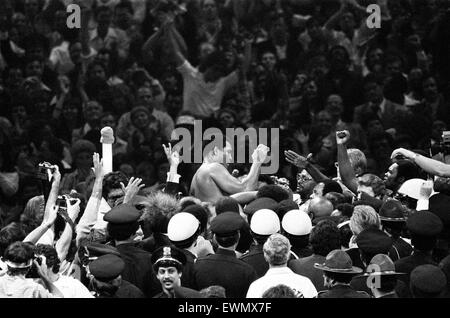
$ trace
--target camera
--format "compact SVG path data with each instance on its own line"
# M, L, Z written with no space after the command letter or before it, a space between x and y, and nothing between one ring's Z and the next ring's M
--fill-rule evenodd
M431 146L431 151L432 155L437 155L435 154L441 153L445 156L450 155L450 131L443 131L440 142L435 144Z
M44 163L39 163L38 168L38 172L37 170L36 177L39 179L49 181L51 177L55 170L50 163L46 162L42 162Z
M67 196L65 195L62 195L58 196L58 197L56 201L56 205L60 207L58 208L67 208L66 200Z

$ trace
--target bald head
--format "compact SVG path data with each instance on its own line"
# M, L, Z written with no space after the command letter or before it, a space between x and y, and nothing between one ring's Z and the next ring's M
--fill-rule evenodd
M333 210L333 206L331 202L325 198L323 197L316 197L310 201L309 207L308 211L310 215L313 214L313 219L329 216L332 214Z

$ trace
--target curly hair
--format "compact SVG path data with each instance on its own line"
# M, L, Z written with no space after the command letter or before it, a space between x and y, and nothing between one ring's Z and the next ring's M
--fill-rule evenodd
M53 273L57 274L59 272L60 266L60 262L56 249L50 245L42 244L36 244L35 254L45 256L46 260L46 264L48 268L51 268Z
M102 195L106 199L108 194L112 189L121 189L121 185L120 183L126 184L128 183L128 179L124 173L120 171L116 172L112 172L106 175L105 176L103 180Z
M20 264L27 263L34 257L34 245L30 243L27 243L19 241L13 243L9 245L5 251L4 256L4 260L9 261ZM13 276L20 275L25 275L28 271L30 267L24 268L12 268L8 267L8 273Z
M339 230L337 227L336 223L330 220L323 220L318 223L311 231L309 240L313 250L314 254L325 256L330 252L336 249L341 249L340 234Z
M24 231L20 223L10 223L10 224L4 227L0 230L0 256L3 256L4 252L8 246L12 243L19 241L22 241L26 236Z
M291 288L286 285L282 284L279 284L268 289L263 293L262 298L297 298L297 295L295 291Z
M263 244L264 257L270 265L282 265L288 263L290 253L291 245L288 239L284 236L280 234L274 234L269 237L264 245Z
M289 199L289 193L279 185L271 184L273 185L265 185L260 188L257 193L257 198L264 197L268 197L273 199L277 202L281 202L281 201Z

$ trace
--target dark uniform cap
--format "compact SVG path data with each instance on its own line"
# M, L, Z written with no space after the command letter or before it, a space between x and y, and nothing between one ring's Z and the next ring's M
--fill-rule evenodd
M339 250L333 250L326 256L325 263L321 264L316 263L314 266L316 268L324 271L345 274L355 275L363 272L362 269L354 266L350 257L345 251Z
M159 266L157 265L163 264L168 266L172 265L174 266L178 265L179 266L183 266L186 262L186 257L184 253L179 249L173 246L163 246L154 251L151 258L151 261L154 266Z
M220 236L224 236L233 235L243 227L246 221L238 214L234 212L225 212L215 217L211 222L211 231L216 234Z
M264 197L260 197L249 203L244 209L244 213L248 215L252 215L257 211L263 209L268 209L274 211L276 211L278 207L278 203L274 200L270 198Z
M443 228L443 224L440 218L434 214L428 211L420 211L416 212L409 217L406 224L409 231L413 234L430 237L437 236L441 232Z
M123 224L137 222L141 216L141 212L131 205L127 204L122 204L113 208L108 212L104 216L104 221L117 224Z
M382 221L397 222L405 222L406 220L406 212L404 207L399 201L395 200L389 200L384 203L380 209L379 213L381 222Z
M111 254L107 254L102 256L101 256L89 264L89 272L96 278L103 281L108 281L117 278L123 271L125 267L125 262L119 256Z
M86 247L88 251L90 256L102 256L108 254L112 254L117 256L121 255L119 251L113 246L92 242L94 243L89 243Z
M364 252L370 254L387 254L391 248L393 243L391 238L384 232L378 229L374 229L370 228L362 231L356 238L356 243L359 249Z
M442 292L446 286L447 282L446 277L443 271L439 267L429 264L416 267L411 273L410 278L410 282L411 286L422 292L426 293L435 294Z

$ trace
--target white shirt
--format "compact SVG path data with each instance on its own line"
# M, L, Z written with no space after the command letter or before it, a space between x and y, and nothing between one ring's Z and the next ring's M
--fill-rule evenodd
M68 276L60 275L59 279L53 283L59 290L64 296L64 298L95 298L90 292L80 281Z
M183 110L191 112L194 116L202 118L211 116L215 112L220 109L221 103L224 96L228 89L232 87L238 83L238 73L235 71L226 76L221 78L215 83L206 83L203 78L203 74L199 72L197 68L194 68L186 59L183 65L177 68L183 77Z
M287 267L280 267L276 268L270 268L264 276L255 281L251 284L247 293L247 298L261 298L265 291L266 291L272 287L282 284L287 286L294 290L297 294L302 295L298 298L313 298L317 296L317 291L315 287L309 278L297 274Z

